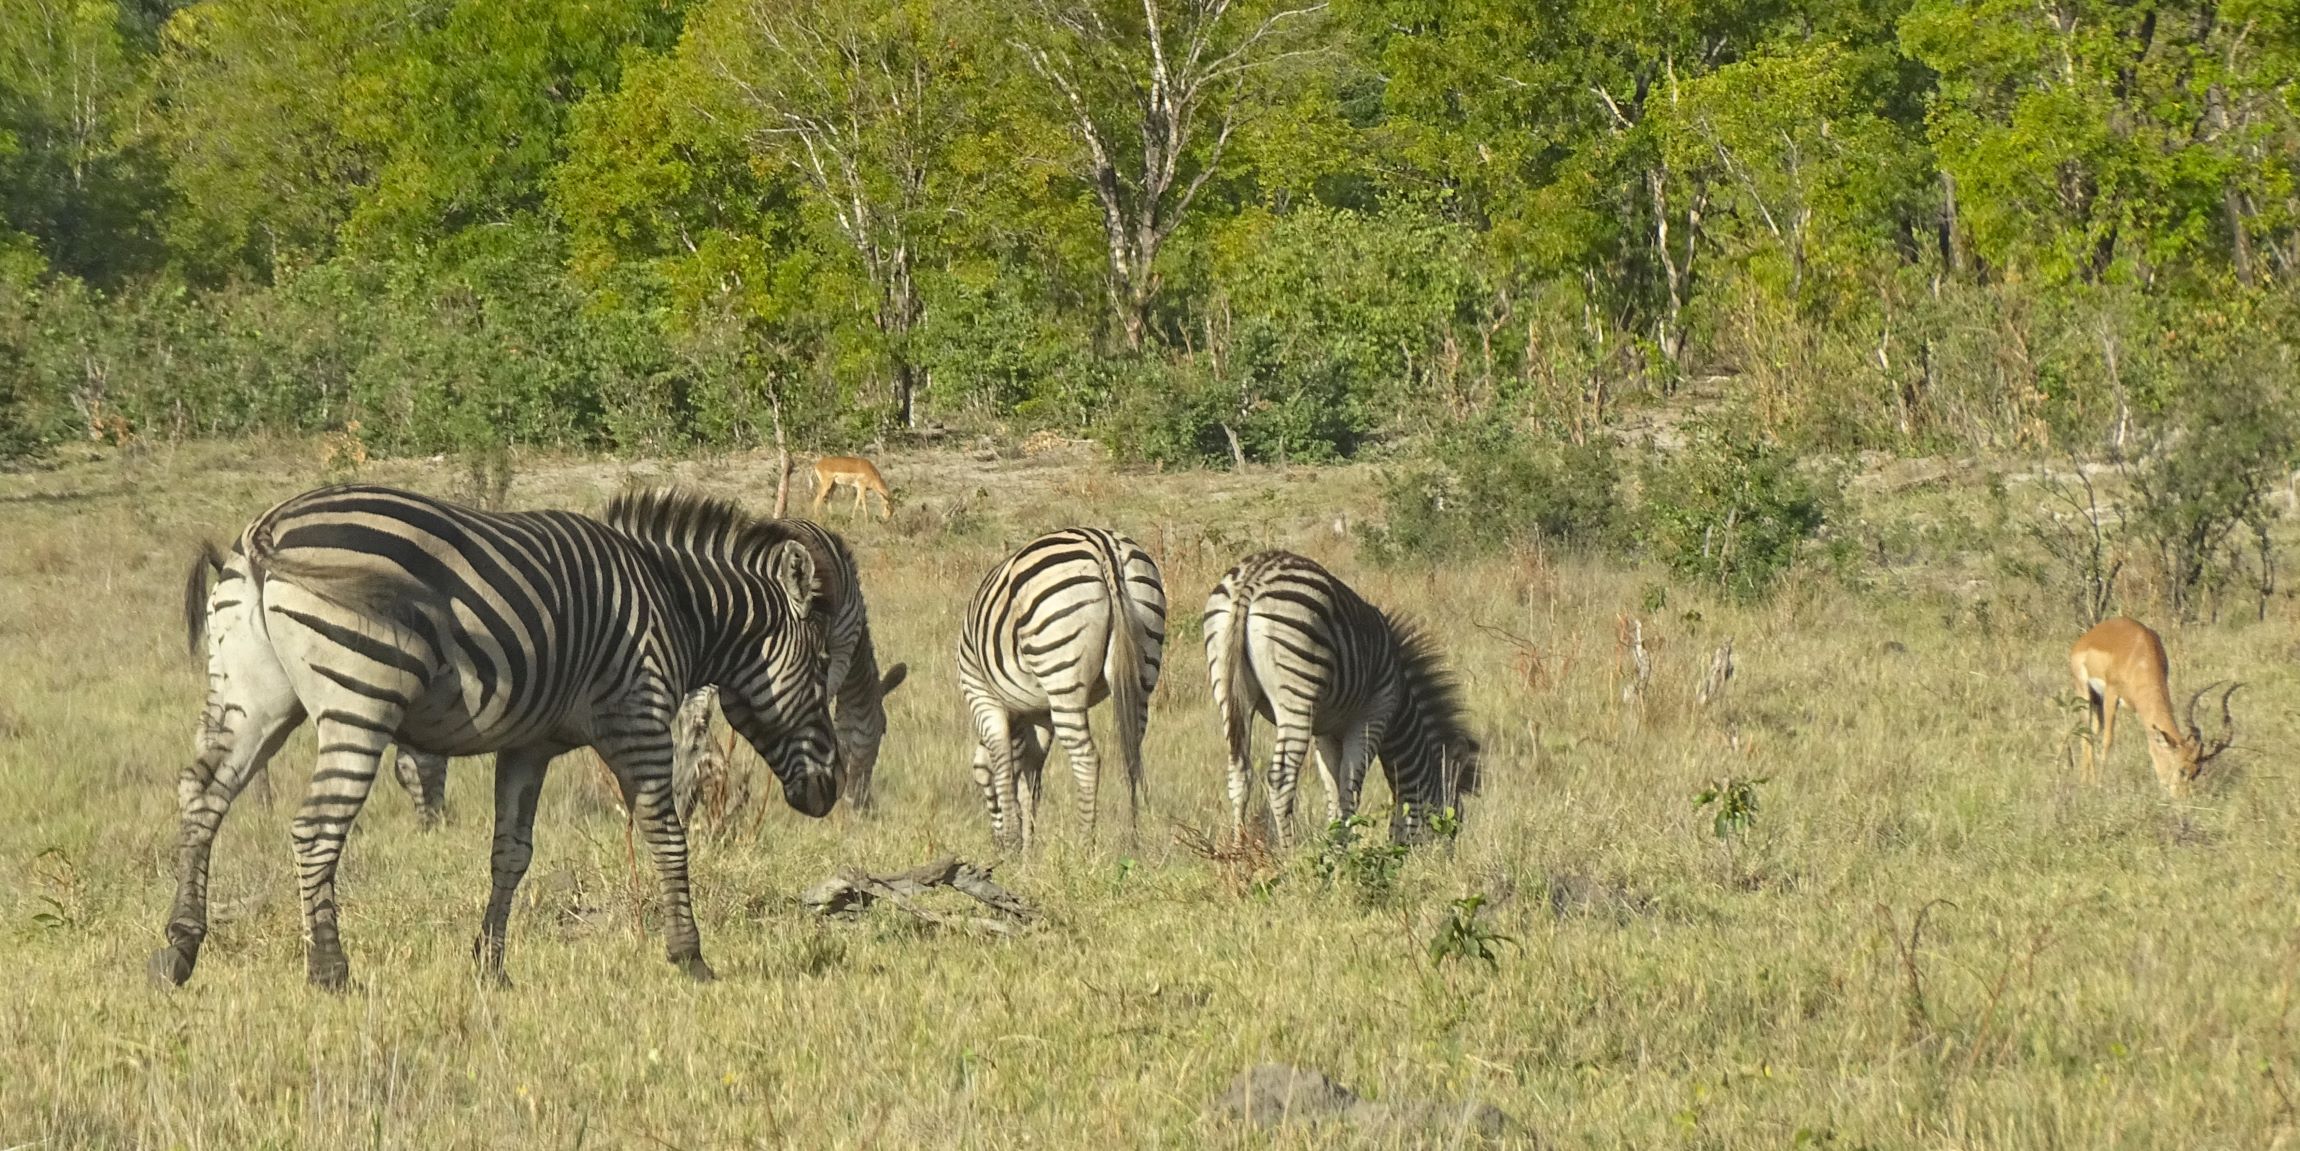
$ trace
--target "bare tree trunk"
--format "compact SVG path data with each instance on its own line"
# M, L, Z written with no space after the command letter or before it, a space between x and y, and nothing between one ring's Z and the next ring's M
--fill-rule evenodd
M1256 18L1235 10L1229 0L1200 0L1165 14L1154 0L1141 0L1139 34L1124 20L1105 18L1106 0L1038 0L1034 19L1013 43L1058 99L1080 151L1076 171L1093 191L1101 211L1107 266L1107 293L1116 326L1130 351L1143 348L1158 289L1157 258L1205 185L1217 172L1241 114L1253 101L1250 78L1282 60L1319 50L1306 40L1327 11L1327 0L1283 4ZM1106 103L1101 94L1112 89L1125 94ZM1120 155L1121 146L1138 147L1138 154Z
M2224 190L2224 207L2232 237L2232 253L2236 277L2243 287L2250 288L2254 282L2252 254L2242 208L2242 195L2232 181Z
M780 406L779 385L772 385L769 392L771 417L776 454L777 480L773 514L775 518L786 518L788 511L791 463Z

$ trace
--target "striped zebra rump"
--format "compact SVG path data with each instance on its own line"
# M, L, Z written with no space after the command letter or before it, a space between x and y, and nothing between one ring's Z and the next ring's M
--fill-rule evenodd
M1207 599L1203 631L1212 690L1228 743L1228 786L1235 834L1244 834L1252 785L1251 730L1257 714L1277 729L1267 780L1271 821L1281 850L1293 845L1292 818L1301 765L1313 747L1327 791L1329 823L1354 815L1368 766L1378 756L1393 797L1391 835L1400 842L1418 837L1431 814L1459 808L1462 796L1477 791L1479 752L1457 684L1445 667L1436 641L1419 627L1382 612L1313 560L1280 550L1252 555L1227 572Z
M999 843L1032 843L1045 756L1058 741L1074 771L1081 824L1090 836L1096 822L1100 758L1088 724L1088 708L1110 698L1135 821L1144 798L1141 752L1149 695L1155 690L1163 655L1166 603L1158 568L1147 552L1132 540L1106 529L1075 527L1040 535L986 574L972 601L958 649L961 691L975 724L977 740L972 769Z
M432 756L497 752L493 883L478 952L497 977L510 898L529 862L536 795L550 759L573 748L595 746L621 786L663 876L669 954L692 975L708 978L688 902L685 837L671 799L671 712L692 687L717 685L729 720L777 770L792 807L819 816L837 800L838 756L824 685L827 632L815 562L807 547L768 533L730 504L650 493L616 500L600 520L561 512L484 513L392 488L361 486L325 489L287 500L250 524L228 558L203 550L186 582L187 631L207 653L209 692L193 760L179 781L183 876L155 973L176 984L188 979L206 931L206 867L211 841L235 795L307 718L318 728L319 757L293 828L313 983L340 988L349 974L336 929L334 875L344 842L391 744Z

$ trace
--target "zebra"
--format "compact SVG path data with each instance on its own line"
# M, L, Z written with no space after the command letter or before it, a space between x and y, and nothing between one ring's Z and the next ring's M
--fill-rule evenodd
M1079 817L1090 836L1095 824L1099 759L1088 725L1089 706L1112 698L1130 797L1130 816L1138 822L1143 789L1141 751L1149 695L1155 690L1164 645L1165 597L1156 563L1135 541L1102 528L1071 527L1034 538L987 574L973 598L958 650L959 680L978 737L972 768L1000 845L1031 843L1045 757L1053 738L1059 738L1077 780Z
M843 772L841 793L856 811L869 811L874 797L873 777L886 727L884 699L907 678L907 664L897 663L880 675L854 556L841 536L811 521L800 519L760 520L759 530L771 538L796 540L806 546L813 557L823 586L819 606L830 623L828 676L836 702L835 718ZM444 817L447 757L401 747L394 759L394 777L415 802L422 827L436 827ZM701 689L689 697L687 706L708 706Z
M1270 809L1280 850L1292 848L1291 821L1301 761L1314 739L1328 795L1329 822L1354 814L1369 761L1378 753L1393 796L1391 837L1400 843L1419 836L1429 815L1459 806L1460 797L1479 790L1479 755L1456 681L1444 670L1435 639L1417 626L1375 608L1334 575L1307 558L1281 550L1252 555L1227 572L1207 599L1203 626L1212 692L1228 741L1228 787L1235 835L1244 833L1250 787L1251 725L1257 712L1276 726L1276 741L1268 778Z
M203 544L186 579L184 612L193 653L205 648L209 689L192 762L179 779L181 880L152 973L171 985L188 981L205 935L209 848L234 798L308 715L317 726L318 764L291 828L305 923L309 982L341 990L350 972L340 941L334 876L345 838L374 780L382 747L395 742L429 755L496 753L492 886L474 952L485 974L502 983L504 934L513 895L530 862L537 798L549 761L569 749L595 747L639 822L662 879L668 958L695 980L710 980L689 900L686 838L671 801L671 714L689 689L714 683L730 721L778 772L788 804L811 817L826 814L839 796L837 748L825 690L828 655L817 566L809 549L770 530L729 503L678 493L646 492L617 497L599 519L563 512L485 513L384 486L340 486L292 497L252 521L227 557Z

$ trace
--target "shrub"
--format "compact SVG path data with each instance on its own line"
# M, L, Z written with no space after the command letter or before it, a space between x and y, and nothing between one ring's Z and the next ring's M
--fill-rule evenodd
M2239 574L2252 580L2262 614L2275 581L2275 552L2270 531L2274 513L2267 496L2289 474L2300 430L2280 390L2257 379L2222 378L2211 372L2174 397L2174 405L2139 464L2132 469L2131 535L2155 563L2170 613L2183 621L2195 619L2208 595Z
M1823 527L1838 495L1837 483L1802 472L1794 456L1745 430L1721 425L1697 429L1692 443L1676 457L1651 463L1645 473L1642 533L1648 546L1679 575L1712 585L1738 598L1752 600L1768 596Z
M1501 426L1457 431L1438 442L1427 458L1385 477L1382 496L1385 521L1364 531L1374 556L1385 563L1494 553L1531 540L1573 547L1605 547L1621 539L1618 457L1603 438L1584 445L1535 439Z

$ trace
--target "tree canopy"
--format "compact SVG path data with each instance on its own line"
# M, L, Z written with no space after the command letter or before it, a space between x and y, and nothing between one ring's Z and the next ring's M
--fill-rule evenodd
M2102 0L1562 0L387 0L0 0L0 445L38 445L112 417L173 434L358 426L385 449L537 441L640 450L748 439L769 406L825 446L932 423L1094 431L1128 452L1172 462L1346 455L1437 420L1500 419L1578 439L1621 407L1697 391L1751 407L1774 437L1847 448L2103 444L2215 364L2292 362L2223 352L2238 343L2289 350L2300 235L2300 12L2285 0L2113 3Z

